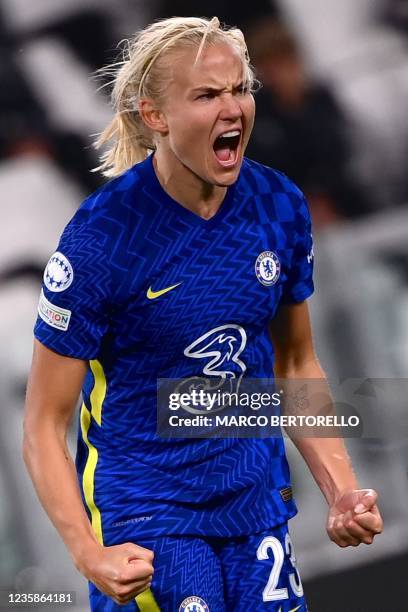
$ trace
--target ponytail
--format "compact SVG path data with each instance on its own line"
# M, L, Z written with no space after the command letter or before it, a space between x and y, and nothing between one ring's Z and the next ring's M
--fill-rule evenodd
M138 111L123 111L117 113L109 124L99 136L95 143L97 149L101 148L108 143L113 141L113 144L100 157L102 163L94 171L101 171L105 177L113 177L120 174L136 164L144 160L155 147L141 118Z

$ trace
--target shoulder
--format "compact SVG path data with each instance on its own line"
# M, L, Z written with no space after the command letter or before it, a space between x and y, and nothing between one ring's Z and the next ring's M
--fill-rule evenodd
M143 180L141 169L142 164L137 164L117 177L108 181L84 200L64 230L62 238L75 238L86 237L105 245L113 240L121 225L124 229L128 223L131 211L135 209L134 202L140 192L140 186Z
M78 223L91 224L106 215L120 216L128 202L137 191L142 181L142 172L140 167L143 164L137 164L120 175L108 181L97 190L90 195L83 201L73 219Z
M285 193L290 194L298 198L304 198L303 194L293 181L283 173L270 167L247 158L244 158L240 178L243 183L256 194L273 193Z
M302 224L310 219L310 214L308 205L305 197L303 193L291 179L283 173L277 170L249 159L245 158L241 171L240 178L240 187L243 192L248 194L254 196L259 206L264 210L266 215L276 217L282 222L287 221L297 221Z

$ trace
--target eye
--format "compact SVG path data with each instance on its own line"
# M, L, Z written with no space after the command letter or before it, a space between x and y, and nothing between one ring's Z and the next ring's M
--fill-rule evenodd
M208 92L201 94L195 99L208 100L215 98L216 96L215 92Z
M245 96L246 95L249 93L249 89L246 85L242 84L235 89L237 95Z

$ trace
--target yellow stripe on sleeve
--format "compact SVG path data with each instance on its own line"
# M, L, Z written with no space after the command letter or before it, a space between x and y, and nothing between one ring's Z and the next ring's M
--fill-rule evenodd
M91 360L89 364L94 377L94 386L90 395L91 409L91 414L100 427L101 426L102 420L102 408L104 400L105 400L107 385L105 374L101 363L97 360Z
M86 503L91 514L91 519L92 527L100 544L104 545L103 538L101 514L95 502L94 496L95 484L95 473L98 460L98 449L89 441L88 432L91 425L92 417L100 427L102 423L102 411L103 405L106 395L107 383L104 371L101 363L97 360L91 360L89 364L94 377L94 385L90 396L91 412L83 402L81 409L81 427L82 437L88 449L88 456L83 475L83 489ZM150 588L136 597L135 600L139 608L140 612L161 612L152 592Z
M161 612L152 592L150 588L138 595L135 599L140 612Z
M85 467L82 481L85 500L91 515L91 519L92 527L100 544L103 544L102 525L100 512L95 503L94 496L94 480L96 467L98 460L98 452L95 446L88 440L88 433L91 422L91 414L83 402L81 409L81 419L80 417L82 437L88 449L88 456Z

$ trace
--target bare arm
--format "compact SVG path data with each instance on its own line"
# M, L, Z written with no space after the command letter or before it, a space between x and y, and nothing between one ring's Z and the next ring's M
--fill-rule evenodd
M306 462L312 474L325 497L330 508L327 527L330 538L341 546L357 545L361 542L371 543L375 534L382 532L382 521L375 503L378 495L372 490L360 490L345 444L341 438L324 438L296 437L293 441ZM325 376L314 350L307 302L281 306L276 318L270 323L270 332L276 355L275 374L277 378L324 379Z
M67 446L66 437L87 369L87 362L80 360L61 356L35 341L33 361L28 384L24 424L24 459L42 505L64 541L78 569L101 589L120 603L124 603L149 586L153 570L152 565L153 553L132 543L107 548L98 542L83 506L74 463Z

